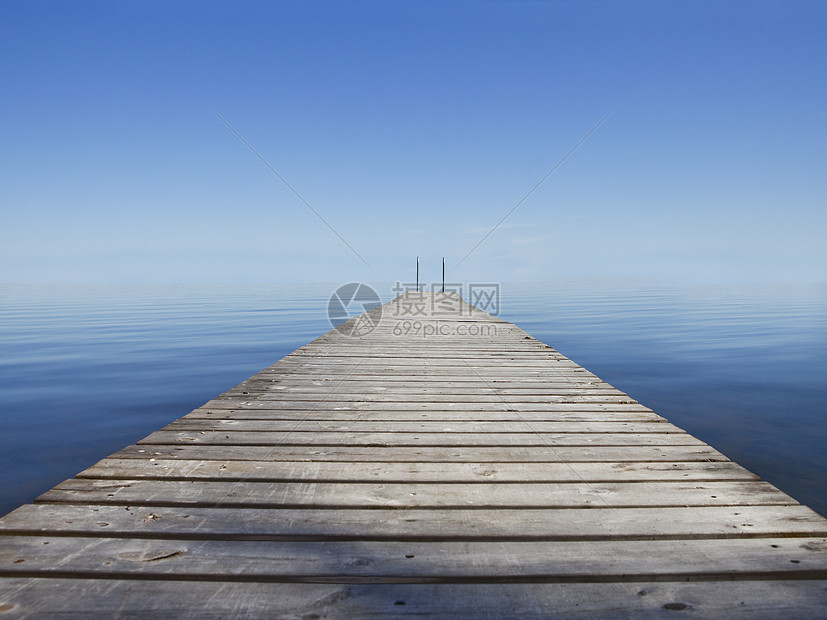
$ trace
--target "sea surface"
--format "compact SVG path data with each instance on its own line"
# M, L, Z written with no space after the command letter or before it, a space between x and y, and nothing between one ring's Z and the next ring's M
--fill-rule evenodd
M181 416L330 329L326 304L336 284L290 285L178 285L0 286L0 516L112 453ZM500 283L499 315L524 329L817 511L827 513L827 284L710 286L669 284L625 279L556 280L540 285ZM395 296L389 284L375 287L385 302Z

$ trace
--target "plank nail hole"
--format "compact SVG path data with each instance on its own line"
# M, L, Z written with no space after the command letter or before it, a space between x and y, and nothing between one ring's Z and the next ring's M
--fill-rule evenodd
M402 606L406 605L406 602L401 600L398 600L394 602L394 605L398 606Z
M414 558L416 556L413 554L407 554L404 556L408 559ZM46 544L45 542L44 544Z
M663 605L663 609L670 610L686 610L689 606L688 604L680 602L674 602L672 603L667 603Z
M16 559L14 562L16 564L23 563L26 561L23 559Z
M773 548L778 548L779 546L780 545L774 544L769 545Z
M800 561L798 560L790 560L790 562L796 564L800 563Z

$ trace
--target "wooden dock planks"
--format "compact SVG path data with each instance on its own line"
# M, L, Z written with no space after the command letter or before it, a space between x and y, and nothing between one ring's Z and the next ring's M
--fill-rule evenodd
M462 618L590 615L637 617L689 614L695 617L817 617L827 615L827 520L513 325L475 309L455 297L408 294L384 306L375 330L358 338L331 331L182 418L96 464L0 519L0 617L65 616L283 617L287 618L445 616ZM405 309L425 307L425 316L407 316Z

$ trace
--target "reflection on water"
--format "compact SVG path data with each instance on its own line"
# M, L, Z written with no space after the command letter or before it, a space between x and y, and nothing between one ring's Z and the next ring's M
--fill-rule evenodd
M103 457L170 422L331 328L325 314L332 285L161 285L47 287L5 286L0 290L0 393L4 434L0 435L0 466L3 472L2 515ZM585 281L559 280L540 286L502 284L502 317L516 323L630 395L822 513L827 513L827 425L827 286L681 287L614 279ZM391 298L391 286L377 287L385 300Z

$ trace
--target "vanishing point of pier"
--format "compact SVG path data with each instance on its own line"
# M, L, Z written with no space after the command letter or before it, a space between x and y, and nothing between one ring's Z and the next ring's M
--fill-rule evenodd
M814 618L827 616L827 520L514 325L473 308L458 298L409 293L324 335L166 427L108 457L0 519L0 617L271 617L286 618L442 616L467 619L536 616ZM415 319L399 311L413 304L426 311Z

